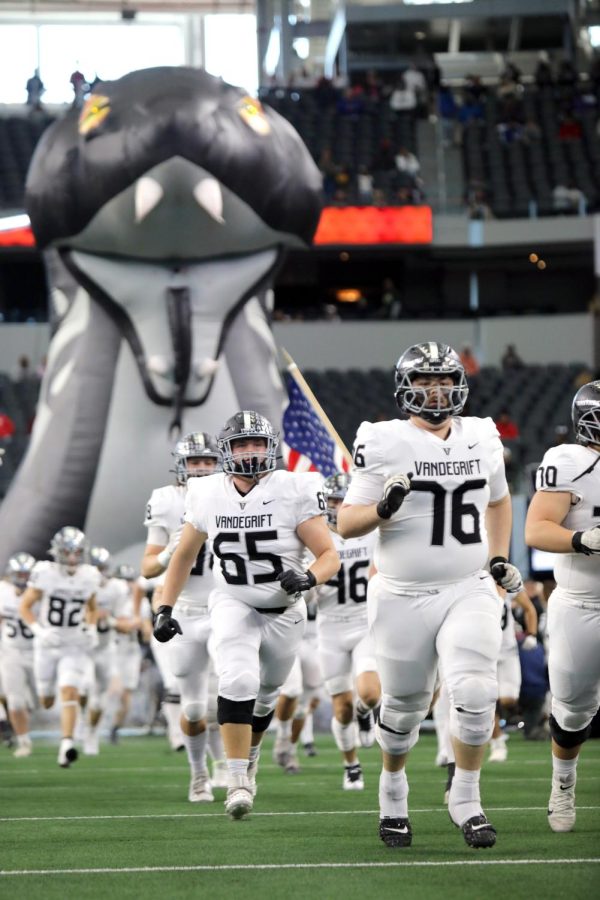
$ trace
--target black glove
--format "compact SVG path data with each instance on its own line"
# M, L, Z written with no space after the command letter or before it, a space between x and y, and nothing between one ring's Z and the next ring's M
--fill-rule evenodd
M523 589L523 584L520 572L515 566L509 563L506 558L498 556L490 560L490 572L496 584L500 586L511 593L514 593Z
M166 642L170 640L177 634L182 634L182 630L177 620L172 617L172 607L167 605L163 605L158 608L153 630L154 637L160 642Z
M308 570L304 573L298 573L293 570L289 569L278 574L277 578L280 582L283 589L290 595L309 590L316 585L316 579L312 571Z
M377 505L377 514L382 519L388 519L399 510L405 498L411 489L411 483L412 473L407 474L399 474L393 475L385 481L383 496Z

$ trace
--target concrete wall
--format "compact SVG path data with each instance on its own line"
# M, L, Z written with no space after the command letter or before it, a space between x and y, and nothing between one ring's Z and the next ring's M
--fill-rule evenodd
M275 323L273 329L278 345L286 348L301 368L363 369L392 367L402 350L414 343L425 340L442 340L459 349L465 342L472 345L482 365L498 365L507 343L513 343L526 363L581 362L594 367L593 346L594 331L591 317L586 314L569 315L502 317L475 320L375 322L303 322ZM34 368L45 354L49 340L49 326L45 324L1 324L0 329L0 371L15 373L20 354L28 354Z

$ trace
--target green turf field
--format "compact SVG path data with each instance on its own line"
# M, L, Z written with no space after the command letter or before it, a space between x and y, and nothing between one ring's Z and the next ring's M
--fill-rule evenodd
M10 751L0 747L0 897L21 898L193 898L362 898L539 898L589 898L600 895L600 740L587 743L579 766L577 830L559 836L548 829L545 812L550 778L549 744L524 742L518 734L510 739L508 763L485 766L482 783L484 807L498 830L498 844L491 850L469 850L442 805L445 770L434 768L435 745L432 735L425 735L413 752L408 770L413 841L411 849L387 849L377 838L377 787L379 766L377 747L361 753L367 787L363 793L342 792L339 759L330 737L318 736L318 757L304 760L301 775L287 776L271 762L271 739L265 745L254 812L250 819L233 823L224 816L221 790L214 804L194 805L186 802L188 775L185 757L169 751L163 738L128 738L116 747L103 745L100 757L79 759L68 771L56 766L56 746L37 742L32 757L14 760Z

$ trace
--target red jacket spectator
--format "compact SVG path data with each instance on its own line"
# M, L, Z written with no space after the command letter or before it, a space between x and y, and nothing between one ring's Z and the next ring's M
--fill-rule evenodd
M4 439L12 437L16 430L15 425L12 419L7 415L3 413L0 413L0 439Z
M508 411L506 410L502 410L496 422L497 429L502 440L512 440L517 439L520 435L518 425L512 420Z

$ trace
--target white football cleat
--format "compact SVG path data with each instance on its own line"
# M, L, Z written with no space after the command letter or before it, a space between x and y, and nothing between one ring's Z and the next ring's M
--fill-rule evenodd
M503 735L497 738L492 738L490 741L490 752L488 758L488 762L494 762L498 763L507 761L508 753L506 743L507 737Z
M229 776L229 785L225 802L225 810L232 819L241 819L251 812L253 805L253 797L250 782L247 775L242 775L238 776Z
M576 820L575 797L575 782L567 786L553 778L551 792L548 807L548 822L551 829L555 832L568 832L572 830L575 825Z
M96 729L88 729L85 734L83 741L83 754L89 756L95 756L99 754L99 735Z
M206 771L191 778L188 794L188 800L193 803L208 802L214 802L214 797L208 775Z
M343 789L349 791L362 791L364 788L364 782L362 770L360 764L356 763L357 764L346 765L344 770Z
M291 749L287 757L285 768L285 772L288 774L299 774L301 770L297 754L297 749L296 745L292 745Z
M58 763L61 767L68 768L78 757L78 751L74 746L72 738L62 738L59 747L58 760L57 758Z
M212 768L212 772L210 780L212 788L226 788L228 784L227 775L227 766L225 760L219 760L217 761L213 761Z
M22 758L30 756L32 752L32 743L30 738L21 738L16 749L13 751L13 756L18 758Z
M291 742L289 738L278 737L275 740L272 754L273 762L285 769L291 748Z
M257 784L256 779L258 770L258 766L259 758L249 763L247 771L247 777L249 782L252 798L256 797L257 789Z

